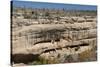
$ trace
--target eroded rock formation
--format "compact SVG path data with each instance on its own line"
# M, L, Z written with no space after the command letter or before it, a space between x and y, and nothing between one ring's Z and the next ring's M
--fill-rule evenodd
M13 31L12 34L12 55L14 59L11 61L15 62L19 62L28 61L26 58L25 60L23 59L27 57L24 55L26 55L32 59L29 60L33 61L32 60L34 61L35 56L45 58L46 60L53 59L57 59L57 61L62 61L63 63L66 59L65 56L69 56L69 55L75 60L73 61L78 61L78 59L79 58L76 57L75 56L82 53L82 52L94 49L95 46L96 48L97 40L97 27L96 23L97 23L93 18L91 21L89 20L84 21L84 22L79 19L78 22L71 24L73 23L65 24L42 24L36 25L24 26L19 30ZM23 60L20 61L21 57ZM31 56L28 54L32 54ZM20 58L19 60L17 59ZM70 61L65 61L68 62ZM77 58L76 60L75 58ZM21 55L23 56L20 56Z

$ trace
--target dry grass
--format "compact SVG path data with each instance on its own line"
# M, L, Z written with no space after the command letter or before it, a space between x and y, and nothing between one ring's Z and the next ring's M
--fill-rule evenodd
M58 60L53 58L47 59L40 57L39 56L39 61L34 61L31 63L29 64L34 65L38 65L41 64L39 65L44 64L55 64L59 63Z
M79 54L79 61L95 61L96 59L96 55L95 51L91 50L87 50Z

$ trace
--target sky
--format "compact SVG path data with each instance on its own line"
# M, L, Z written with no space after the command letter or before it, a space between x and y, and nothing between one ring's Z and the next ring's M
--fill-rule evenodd
M95 5L86 5L72 4L67 4L59 3L55 3L41 2L28 1L24 1L12 0L13 4L13 6L20 7L33 8L47 8L51 9L52 8L58 9L62 9L65 8L63 9L75 10L73 9L78 10L97 10L97 6Z

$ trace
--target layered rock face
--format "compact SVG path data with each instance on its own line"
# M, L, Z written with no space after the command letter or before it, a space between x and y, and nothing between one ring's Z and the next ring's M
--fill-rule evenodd
M93 21L94 17L91 21L93 22L86 22L78 23L78 22L71 24L73 23L65 24L43 24L27 26L24 26L19 30L12 32L12 56L14 57L13 60L15 62L20 62L20 59L22 59L27 58L26 57L22 56L20 57L21 54L24 55L26 54L28 58L28 54L29 55L30 54L34 55L29 57L33 57L30 60L35 58L34 56L44 58L47 60L51 59L54 60L52 59L57 59L57 61L62 62L66 62L64 61L68 62L66 58L66 56L68 56L72 57L74 62L79 60L79 59L78 55L85 51L93 50L95 55L96 51L96 49L93 49L97 46L96 42L97 44L97 28L96 30L97 26L96 23L97 23L94 19ZM29 58L25 59L25 61L29 60L28 59ZM18 58L20 58L19 61ZM95 59L94 59L92 60L97 60ZM23 61L22 62L23 64Z

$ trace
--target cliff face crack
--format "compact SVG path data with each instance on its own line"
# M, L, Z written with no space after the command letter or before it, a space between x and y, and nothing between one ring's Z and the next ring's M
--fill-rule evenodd
M80 49L80 48L85 46L86 47L87 46L88 48L89 44L87 43L82 43L84 44L80 44L76 46L77 45L71 46L66 46L61 48L60 46L60 48L50 49L46 49L40 54L44 53L48 53L52 51L52 52L56 52L58 50L62 50L64 48L67 50L69 50L70 47L70 49L74 48L76 52L77 51Z

